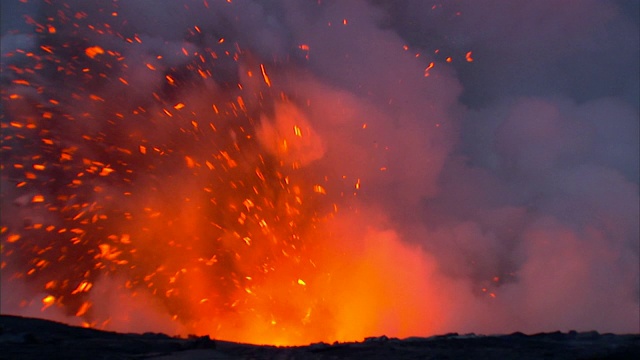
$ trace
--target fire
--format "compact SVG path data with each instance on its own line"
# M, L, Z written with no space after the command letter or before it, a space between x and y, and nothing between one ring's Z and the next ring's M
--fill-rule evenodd
M431 329L415 311L427 308L431 301L420 273L426 271L418 251L400 244L393 233L373 229L354 197L344 196L368 181L359 177L342 189L343 179L325 174L325 168L315 165L328 149L305 112L305 102L280 89L275 66L268 76L264 63L254 66L249 73L261 73L264 84L242 83L207 88L209 78L222 72L217 66L220 58L251 68L253 54L220 38L215 48L197 54L183 47L178 51L194 59L178 71L164 66L160 54L150 61L128 62L126 56L96 45L84 48L83 67L68 66L59 49L73 46L74 37L62 46L45 45L20 68L13 69L14 88L3 89L2 100L10 123L3 123L3 182L16 185L3 190L3 199L10 198L21 207L17 213L3 218L2 252L14 272L13 279L27 282L35 291L45 292L42 311L60 310L91 326L126 329L133 324L128 315L142 307L159 319L169 319L180 334L197 333L234 341L276 344L302 344L316 341L355 340L377 333L406 336ZM48 25L48 34L65 35L65 29L89 23L90 17L64 8L55 24ZM136 94L134 78L156 72L164 85L150 94ZM132 39L113 32L109 26L90 24L97 34L133 47L144 42L135 34ZM40 68L55 69L64 78L28 77L26 71ZM116 311L99 296L106 286L113 290ZM37 99L12 91L20 87L37 89ZM433 62L425 69L424 76L435 66ZM308 55L309 45L299 45Z

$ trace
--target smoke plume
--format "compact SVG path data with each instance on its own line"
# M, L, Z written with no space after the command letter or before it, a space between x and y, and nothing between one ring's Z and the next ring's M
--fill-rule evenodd
M372 335L406 336L453 332L499 333L580 330L638 333L640 320L639 15L638 4L619 1L333 1L253 0L107 1L2 1L2 312L32 315L126 331L205 332L240 341L287 343L359 339Z

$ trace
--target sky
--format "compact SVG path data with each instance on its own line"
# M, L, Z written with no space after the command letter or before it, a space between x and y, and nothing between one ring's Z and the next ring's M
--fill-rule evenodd
M639 6L634 1L410 1L373 0L367 1L213 1L71 1L32 2L2 1L2 125L40 112L53 94L60 98L60 117L49 127L63 147L75 147L86 156L118 161L116 147L138 150L140 144L172 144L175 154L185 152L192 160L171 170L172 160L155 160L153 169L129 182L94 179L113 198L90 195L106 212L132 208L152 197L158 209L182 208L185 214L177 217L187 236L197 238L203 229L189 220L199 209L175 204L175 199L191 192L181 190L202 185L191 169L215 147L230 148L247 128L252 145L290 171L291 181L322 183L314 204L301 207L316 214L339 208L320 226L300 220L303 248L327 249L326 270L345 280L331 285L337 299L326 306L357 308L361 299L381 297L358 321L381 317L366 330L402 336L455 332L497 333L582 330L640 332L640 197L640 93ZM22 228L26 220L56 223L52 215L30 203L37 191L55 196L55 182L77 168L62 168L34 185L16 187L22 177L7 170L12 161L45 152L44 148L14 140L15 146L3 155L2 198L3 253L2 312L42 315L38 298L47 295L27 281L8 281L12 270L27 271L29 246L18 246L10 257L5 249L31 241ZM177 130L190 126L190 117L161 114L164 107L182 102L195 109L211 108L211 99L234 100L242 95L240 129L232 122L209 140L200 135L185 141ZM47 58L40 45L55 47L53 57L73 72L87 65L93 77L76 76L63 81L60 70L24 75L11 69L33 67L25 52L33 51ZM107 123L112 111L135 111L138 105L157 115L127 118L112 130ZM210 54L211 48L219 55L207 76L196 74L197 54ZM122 60L100 63L85 50L91 46L114 51ZM101 139L102 146L90 146L81 140L84 133ZM45 90L15 82L26 76ZM35 27L48 21L56 26L56 33ZM336 309L336 328L349 328ZM3 126L3 136L21 132L13 126ZM324 299L323 287L304 299ZM24 297L36 299L35 305L17 306ZM233 160L248 165L253 152ZM127 200L117 196L124 189L135 189ZM87 16L66 20L59 18L80 12ZM167 75L172 76L179 86L167 86ZM11 102L13 92L28 100ZM327 330L327 336L342 337L340 331ZM89 240L88 248L98 248L98 240ZM356 285L364 276L372 285ZM163 196L149 195L157 187Z

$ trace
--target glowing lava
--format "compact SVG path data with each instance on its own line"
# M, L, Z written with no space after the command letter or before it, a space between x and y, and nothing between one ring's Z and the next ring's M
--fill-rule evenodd
M2 126L2 269L13 282L24 282L33 296L22 299L24 308L36 303L45 316L56 309L81 320L87 326L128 331L137 327L141 318L151 326L173 326L176 333L209 334L213 337L244 342L279 344L302 344L315 341L358 340L375 333L403 336L430 329L415 312L429 307L423 276L426 264L419 253L399 243L394 234L368 226L367 213L359 209L357 194L368 180L333 177L314 163L323 157L326 146L305 116L304 101L279 89L276 67L257 61L250 52L220 39L211 47L184 46L145 58L129 58L148 39L114 32L108 23L96 24L86 13L61 6L47 24L32 23L41 36L35 50L16 50L3 58L3 79L12 85L2 88L3 121ZM162 78L151 93L140 93L140 83ZM197 38L201 31L197 26L188 31ZM174 66L166 57L183 57ZM93 30L88 36L78 28Z

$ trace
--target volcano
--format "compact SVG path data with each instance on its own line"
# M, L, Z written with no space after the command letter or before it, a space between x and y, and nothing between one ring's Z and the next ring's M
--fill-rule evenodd
M18 321L13 316L48 319L74 326L125 333L165 333L156 340L189 347L225 342L309 347L303 349L330 353L379 346L379 351L405 351L416 344L514 344L552 343L557 335L561 353L584 340L598 353L605 342L635 347L637 338L603 335L640 333L640 219L639 31L637 6L615 1L557 2L466 1L234 1L193 0L146 2L140 1L14 0L2 2L1 269L1 310L6 322ZM447 334L516 334L503 337L432 336ZM107 334L72 328L77 337ZM50 344L47 335L34 335L39 344ZM379 333L388 336L358 343ZM521 338L517 333L544 335Z

